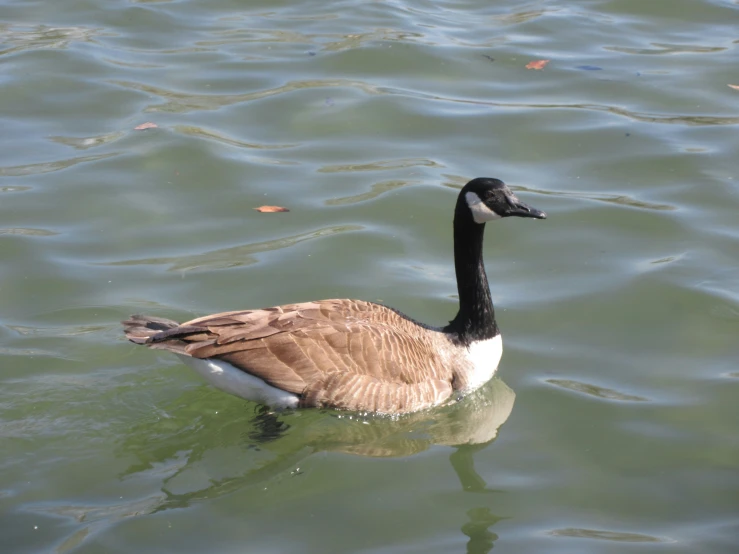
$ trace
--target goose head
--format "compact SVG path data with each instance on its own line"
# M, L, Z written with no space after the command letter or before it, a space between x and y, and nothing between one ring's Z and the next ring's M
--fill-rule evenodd
M474 222L478 224L484 224L485 222L507 217L523 217L541 219L546 219L546 213L530 206L518 199L503 181L493 178L476 178L467 183L460 192L458 208L467 209Z

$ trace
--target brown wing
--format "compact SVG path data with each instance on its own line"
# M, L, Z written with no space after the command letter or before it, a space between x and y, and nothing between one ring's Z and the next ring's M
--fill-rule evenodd
M301 395L301 406L330 406L344 409L383 412L402 412L415 410L441 402L452 393L452 370L436 349L439 332L427 329L381 305L356 300L326 300L275 307L262 310L227 312L192 320L153 336L149 343L170 342L185 346L185 353L197 358L218 358L262 379L273 386Z

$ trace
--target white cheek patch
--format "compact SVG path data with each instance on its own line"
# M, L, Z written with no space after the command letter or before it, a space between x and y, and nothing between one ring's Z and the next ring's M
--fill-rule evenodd
M470 209L474 220L478 224L493 220L499 219L502 217L487 207L477 194L473 192L467 192L465 198Z

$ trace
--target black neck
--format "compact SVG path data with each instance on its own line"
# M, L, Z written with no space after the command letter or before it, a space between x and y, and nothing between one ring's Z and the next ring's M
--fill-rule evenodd
M494 308L490 294L482 256L484 224L475 224L467 206L459 202L455 211L454 226L454 251L456 275L459 298L459 312L444 330L458 335L460 342L467 345L475 341L492 338L499 333L495 319Z

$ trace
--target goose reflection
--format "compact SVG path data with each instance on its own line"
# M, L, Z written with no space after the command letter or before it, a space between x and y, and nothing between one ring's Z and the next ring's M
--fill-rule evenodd
M156 421L149 421L127 434L128 439L120 446L129 454L134 453L139 461L127 469L122 478L155 471L169 475L163 479L162 494L147 512L152 513L189 506L205 499L212 500L243 488L263 484L275 477L298 473L300 461L317 452L337 452L370 457L406 457L422 452L435 445L445 445L454 449L450 456L450 464L464 491L475 493L493 492L475 469L473 456L494 441L502 424L509 418L516 395L500 378L494 378L486 385L458 402L432 410L395 418L356 416L338 412L311 410L275 413L262 409L236 417L231 413L218 413L203 406L202 390L189 391L201 400L180 397L177 401L177 417L161 417ZM182 482L187 482L190 490L193 483L183 474L198 467L208 450L241 444L239 459L240 473L215 479L211 476L204 488L182 492ZM468 521L460 529L468 538L467 553L489 553L497 536L488 529L500 519L483 506L472 505L466 513ZM201 415L200 421L185 423L191 408ZM244 447L252 452L253 456L243 456ZM243 463L255 464L244 470Z

